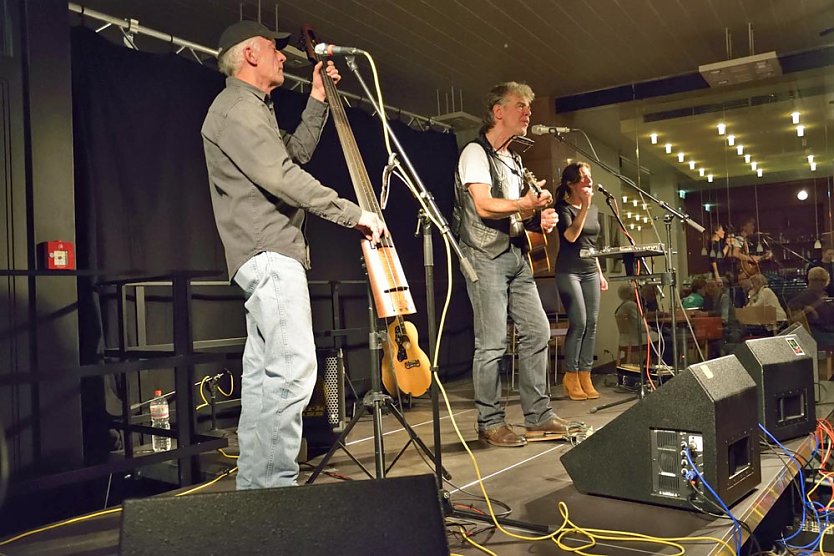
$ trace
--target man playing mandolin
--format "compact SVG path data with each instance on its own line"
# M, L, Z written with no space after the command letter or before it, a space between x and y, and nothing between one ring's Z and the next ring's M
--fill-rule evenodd
M550 336L550 328L529 266L524 254L526 240L522 230L513 230L512 221L549 233L557 224L551 193L524 186L522 160L507 147L514 138L525 135L530 121L533 93L528 85L513 82L496 85L487 95L482 129L478 137L462 149L456 174L454 225L460 237L462 251L476 270L479 280L473 283L467 279L467 288L474 314L475 350L473 361L473 381L479 439L493 445L505 447L522 446L530 439L543 438L548 434L563 435L567 432L565 424L552 410L546 386L547 347ZM506 351L508 313L517 328L519 336L519 386L526 436L517 434L508 426L500 399L500 363Z
M284 82L282 48L286 47L290 34L272 31L254 21L242 21L228 27L220 37L218 67L227 77L225 89L214 100L203 123L202 134L216 226L224 246L229 276L245 293L247 337L242 363L241 414L238 429L240 456L238 462L237 489L249 489L295 485L298 473L296 458L301 444L302 412L313 392L317 366L306 272L310 265L302 227L306 209L343 227L355 228L377 244L387 231L378 216L339 196L296 165L310 160L328 114L321 62L314 69L309 100L294 134L284 134L279 130L270 92ZM336 82L339 74L330 62L325 72Z

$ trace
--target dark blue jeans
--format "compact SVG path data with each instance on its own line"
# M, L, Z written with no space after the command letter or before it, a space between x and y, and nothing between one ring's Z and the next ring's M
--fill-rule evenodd
M568 314L569 326L565 339L565 371L570 372L592 369L600 301L600 282L597 270L582 274L556 273L556 284L560 298Z

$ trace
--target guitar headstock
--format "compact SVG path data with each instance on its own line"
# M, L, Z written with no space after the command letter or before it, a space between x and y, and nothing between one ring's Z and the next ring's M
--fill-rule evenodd
M541 196L542 190L538 185L538 180L534 174L530 170L525 168L523 173L523 177L525 182L527 186L535 192L537 196Z

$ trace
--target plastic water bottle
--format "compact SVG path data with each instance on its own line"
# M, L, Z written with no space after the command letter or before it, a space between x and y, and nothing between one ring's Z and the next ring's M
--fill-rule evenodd
M169 407L166 398L162 396L162 390L155 390L153 399L150 404L151 423L153 427L164 429L170 429L169 412ZM164 436L152 435L152 447L154 452L158 452L170 450L171 446L171 438Z

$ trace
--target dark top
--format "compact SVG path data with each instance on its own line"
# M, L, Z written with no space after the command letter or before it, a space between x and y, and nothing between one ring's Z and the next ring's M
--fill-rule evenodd
M729 251L725 256L724 250L727 245L726 239L722 238L717 241L711 241L709 255L710 263L716 263L719 275L721 276L731 275L733 270L732 265L732 259L729 255Z
M301 117L301 122L292 134L282 134L278 126L271 97L251 85L233 77L228 77L225 90L219 93L210 107L202 127L202 135L215 220L225 250L230 280L245 261L263 251L272 251L293 258L309 269L309 259L302 229L305 211L345 227L354 227L361 216L361 209L354 203L340 198L335 191L323 185L297 164L309 162L327 117L327 105L310 97Z
M562 200L555 205L555 209L558 216L559 249L556 261L556 272L563 274L584 274L597 271L597 264L594 258L581 259L580 250L595 248L598 236L601 230L598 214L598 207L594 205L590 206L581 232L576 241L572 243L565 239L564 235L567 228L571 226L579 210Z
M814 312L806 313L806 317L810 326L814 329L827 332L834 332L834 305L825 299L824 292L819 292L807 288L787 302L788 309L793 312L800 311L807 307L813 308Z

